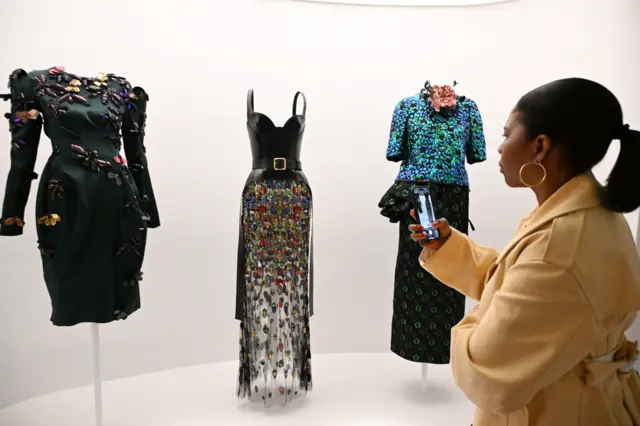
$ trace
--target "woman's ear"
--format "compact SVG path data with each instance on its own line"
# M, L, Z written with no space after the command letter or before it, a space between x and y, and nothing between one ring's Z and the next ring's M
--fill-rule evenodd
M539 162L543 162L548 156L550 152L552 147L550 138L546 135L540 135L534 140L535 154L535 159Z

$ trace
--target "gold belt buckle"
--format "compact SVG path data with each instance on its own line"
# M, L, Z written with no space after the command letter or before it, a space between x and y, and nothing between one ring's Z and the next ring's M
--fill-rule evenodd
M278 157L273 159L273 166L274 170L279 171L283 171L287 169L287 162L286 158L280 157ZM282 162L282 167L280 167L278 166L278 162Z

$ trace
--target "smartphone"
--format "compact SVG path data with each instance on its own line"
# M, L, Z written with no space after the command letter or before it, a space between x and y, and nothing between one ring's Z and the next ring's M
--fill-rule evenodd
M418 222L418 223L424 227L424 231L426 235L426 240L436 240L440 237L438 229L433 227L432 223L436 220L432 202L429 191L427 187L414 187L413 194L414 203L414 208Z

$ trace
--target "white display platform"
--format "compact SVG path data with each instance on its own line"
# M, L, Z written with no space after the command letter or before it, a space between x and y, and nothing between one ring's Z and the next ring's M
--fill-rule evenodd
M467 426L472 423L473 407L453 382L449 365L429 367L428 386L423 390L420 383L421 365L403 360L392 354L337 354L315 356L312 360L314 388L305 398L285 407L274 407L267 409L262 405L237 400L235 387L238 362L228 362L176 369L112 381L104 382L104 414L105 426L302 426ZM94 426L93 388L88 386L55 393L26 401L0 410L0 426Z

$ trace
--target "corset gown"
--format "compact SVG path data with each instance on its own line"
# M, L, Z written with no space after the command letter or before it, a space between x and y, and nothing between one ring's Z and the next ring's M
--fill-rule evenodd
M301 92L296 93L293 104L293 114L282 127L276 127L270 118L254 110L253 91L249 90L247 98L247 125L253 160L253 169L246 182L242 197L238 252L236 319L240 321L240 359L237 396L267 405L285 405L297 397L305 395L312 387L309 319L312 314L312 196L310 187L301 167L300 156L301 146L306 120L306 99ZM297 103L300 96L304 103L302 114L297 114Z
M149 173L143 141L148 97L143 89L131 86L124 78L110 74L87 78L66 72L60 66L30 73L18 68L10 77L11 101L10 125L11 135L11 166L7 180L0 225L0 236L20 236L26 223L24 213L32 182L39 177L34 170L42 126L52 145L52 152L41 174L37 193L35 222L44 275L52 306L51 322L58 326L70 326L80 323L105 323L126 318L140 307L139 283L145 248L147 228L159 227L160 223ZM119 154L123 145L127 160Z

